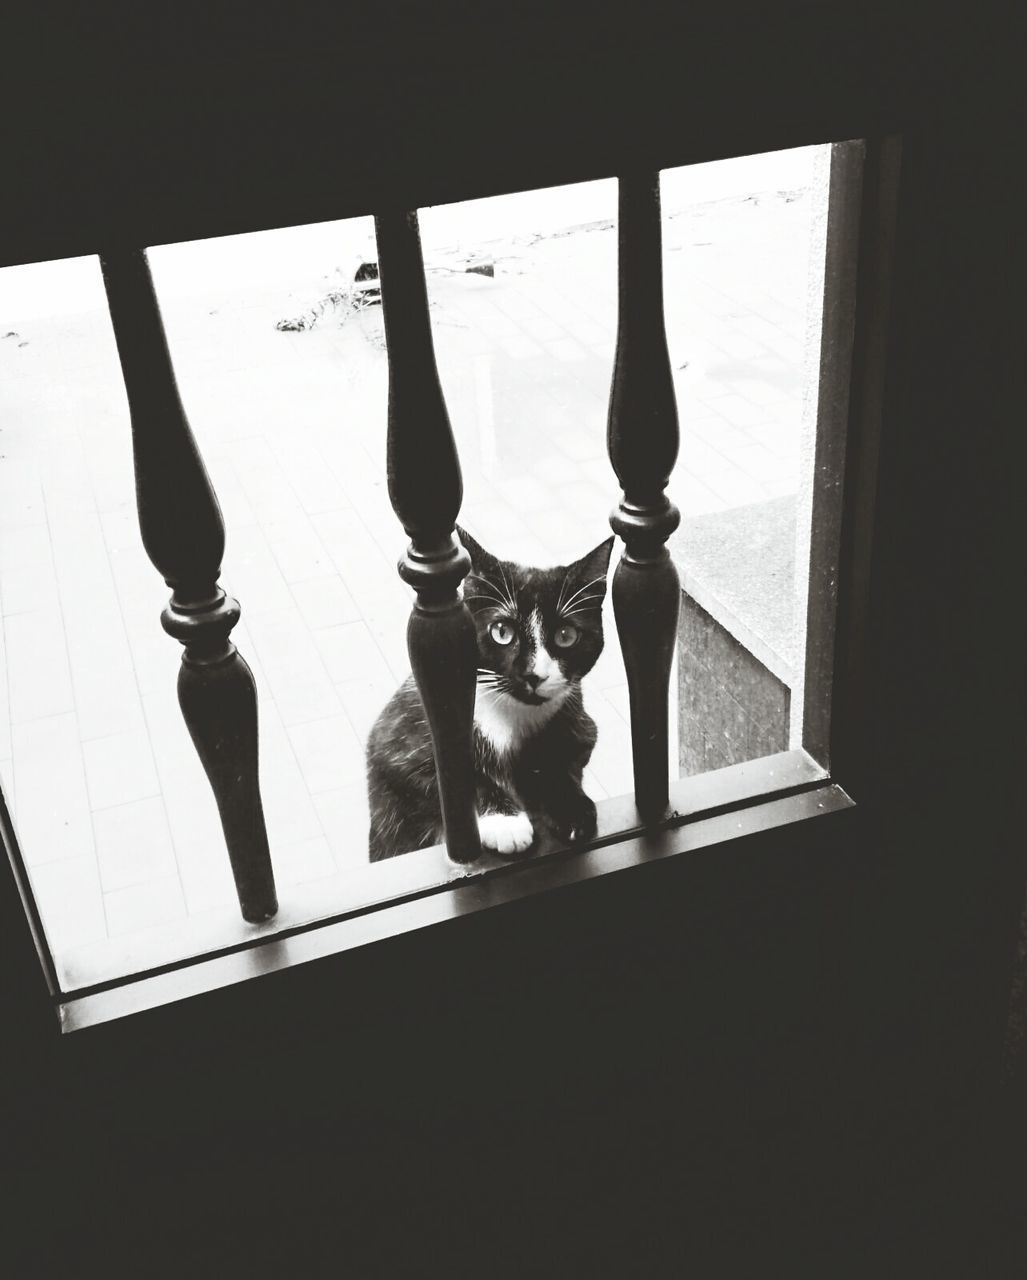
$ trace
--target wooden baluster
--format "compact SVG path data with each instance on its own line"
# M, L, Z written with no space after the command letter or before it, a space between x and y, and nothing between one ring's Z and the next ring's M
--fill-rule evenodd
M664 324L659 172L646 171L622 175L619 185L618 332L609 410L607 443L610 459L624 493L610 523L626 545L613 579L612 599L629 685L636 803L643 820L654 821L665 815L668 805L668 690L680 605L680 580L665 543L680 521L680 514L664 492L677 457L679 440L677 411Z
M185 646L177 684L181 711L217 801L243 918L254 923L272 919L278 907L259 786L257 704L253 675L229 637L240 616L239 606L218 584L226 538L220 509L180 400L145 250L117 249L101 255L101 266L130 409L138 516L143 545L150 559L173 593L160 619L165 630Z
M400 576L418 593L406 631L410 662L431 729L447 848L450 858L461 864L476 860L481 852L476 813L472 729L478 655L475 629L460 587L471 561L453 532L463 496L460 465L437 370L433 346L417 215L412 212L391 212L375 218L389 373L387 468L389 495L395 511L411 541L399 565Z

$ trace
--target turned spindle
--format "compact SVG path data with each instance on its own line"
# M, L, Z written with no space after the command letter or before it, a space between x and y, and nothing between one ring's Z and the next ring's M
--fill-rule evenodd
M417 593L406 633L410 662L431 730L447 850L451 859L462 864L476 860L481 852L477 823L472 731L478 654L474 623L463 600L461 584L471 563L454 532L462 500L462 481L459 460L435 361L417 216L415 212L388 212L375 218L389 373L387 466L389 499L410 541L399 567L399 574Z
M658 821L668 810L668 692L680 607L680 583L665 543L680 521L680 514L664 493L678 454L679 439L677 409L664 323L659 172L646 171L622 175L619 181L618 278L618 322L615 361L609 406L607 444L610 460L622 488L622 500L611 516L611 527L624 541L624 550L613 576L612 601L628 679L636 805L644 821Z
M218 585L226 538L220 508L181 402L146 254L142 249L117 249L100 255L101 266L130 409L138 518L144 549L173 594L160 619L165 630L184 646L177 693L183 717L216 798L243 918L256 924L274 917L278 906L259 785L257 699L252 673L229 637L240 616L239 605Z

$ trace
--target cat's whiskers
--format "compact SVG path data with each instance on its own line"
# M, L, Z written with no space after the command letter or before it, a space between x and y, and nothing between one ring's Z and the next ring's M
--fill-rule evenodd
M504 581L502 586L494 580L478 573L469 574L468 578L473 577L478 581L494 589L497 594L491 597L501 608L508 608L512 613L516 613L516 608L509 585L506 581L505 573L500 565L500 571L503 575Z
M570 570L568 569L563 578L557 601L556 612L559 615L565 592L568 586Z
M603 600L605 599L605 595L593 595L595 596L586 597L578 601L573 609L569 610L564 610L562 616L568 618L587 611L592 611L601 609ZM591 603L593 601L599 603Z
M464 595L464 601L479 600L483 600L491 602L496 606L504 610L508 608L507 602L493 595L485 593L476 593L469 595Z
M499 569L502 577L510 607L512 613L516 613L517 610L514 598L514 591L512 583L507 577L506 571L503 565L499 564Z
M577 599L586 593L599 582L605 582L606 574L598 576L575 591L566 601L564 605L565 610L570 609Z

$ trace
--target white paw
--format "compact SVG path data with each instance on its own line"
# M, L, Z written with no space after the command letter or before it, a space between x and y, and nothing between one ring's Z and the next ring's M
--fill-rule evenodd
M480 839L483 846L504 855L508 855L521 852L529 846L534 835L532 826L527 814L523 812L515 815L491 814L478 817Z

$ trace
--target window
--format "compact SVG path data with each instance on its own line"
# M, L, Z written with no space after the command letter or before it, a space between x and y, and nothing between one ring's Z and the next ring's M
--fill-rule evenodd
M181 650L158 624L169 593L139 542L128 411L97 258L6 269L0 556L6 703L0 709L0 772L32 900L72 1026L133 1004L126 978L162 970L176 992L209 980L180 963L212 954L245 955L258 971L320 945L310 927L328 918L370 929L369 906L416 899L425 920L459 908L434 891L467 875L437 848L371 865L367 862L364 739L375 716L409 670L404 635L412 597L394 571L405 540L387 496L384 459L388 365L369 219L156 248L148 252L183 403L223 512L228 538L220 584L243 608L231 637L254 673L259 706L261 791L280 904L276 918L259 926L241 921L217 807L174 695ZM668 491L684 518L668 544L681 578L681 618L670 698L672 802L682 814L729 811L770 794L801 793L827 780L834 622L862 144L842 144L667 171L662 175L664 304L682 444ZM420 222L437 359L465 479L460 522L498 557L533 564L568 563L605 538L619 488L606 453L606 417L617 324L617 192L615 180L422 211ZM609 600L603 655L585 682L585 701L600 730L584 784L600 805L597 870L640 825L633 806L628 691ZM101 989L110 997L101 1015L74 996ZM848 803L837 789L808 805ZM739 824L728 821L708 835L727 839ZM273 952L257 944L275 937L289 940ZM501 869L489 855L480 874Z

